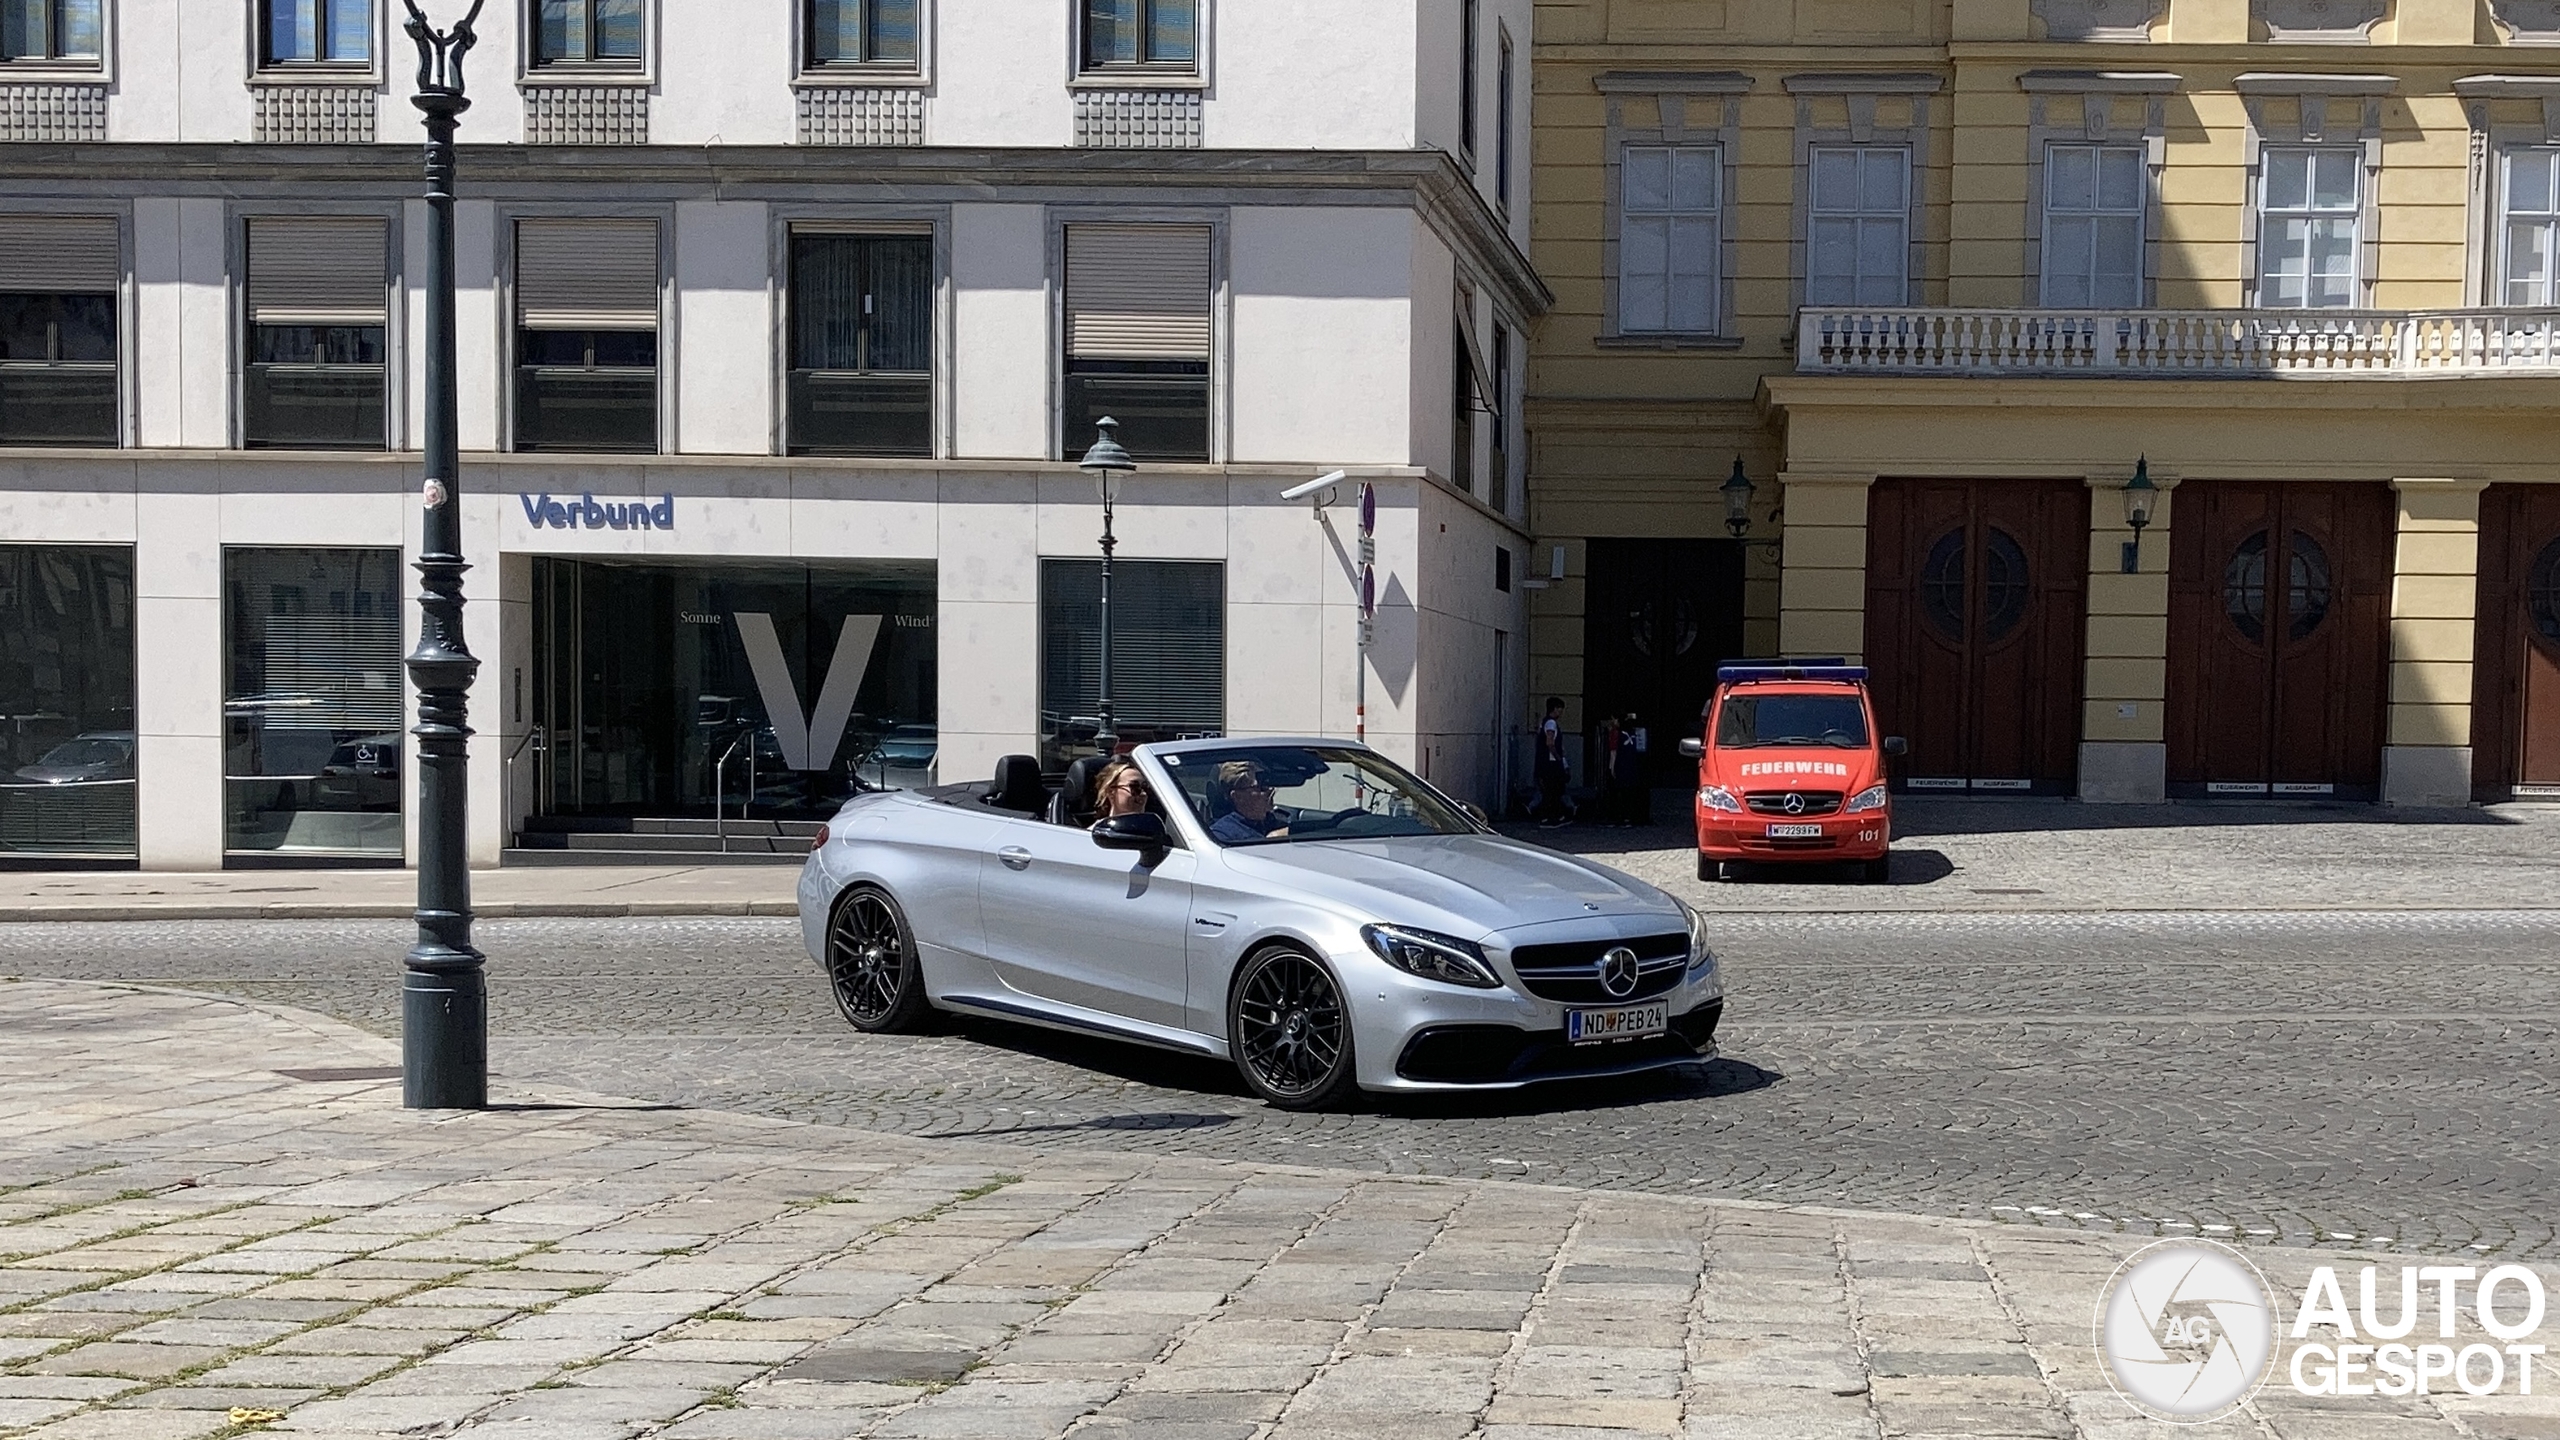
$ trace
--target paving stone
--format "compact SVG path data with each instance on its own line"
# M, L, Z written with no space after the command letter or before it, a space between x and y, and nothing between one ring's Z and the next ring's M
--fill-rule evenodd
M114 1376L136 1379L163 1379L221 1357L224 1351L210 1346L132 1344L117 1340L88 1344L35 1362L27 1368L39 1374Z

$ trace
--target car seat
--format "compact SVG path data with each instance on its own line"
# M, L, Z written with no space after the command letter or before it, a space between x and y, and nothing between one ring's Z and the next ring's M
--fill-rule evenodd
M1090 823L1095 812L1093 788L1095 778L1107 762L1107 757L1097 755L1078 758L1068 766L1060 790L1051 798L1048 818L1054 823L1081 827Z
M994 777L981 802L993 808L1037 815L1047 807L1048 799L1038 760L1028 755L1007 755L998 760Z

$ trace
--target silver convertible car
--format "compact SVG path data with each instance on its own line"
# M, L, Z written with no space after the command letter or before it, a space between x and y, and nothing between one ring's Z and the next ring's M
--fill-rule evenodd
M1489 1089L1689 1063L1712 1054L1724 987L1698 915L1666 893L1596 864L1509 840L1413 774L1366 747L1315 738L1150 743L1133 751L1146 806L1098 819L1082 810L1098 762L1079 760L1053 795L1030 756L1005 757L991 782L856 795L820 834L797 888L804 937L848 1021L865 1032L912 1029L934 1009L1024 1022L1234 1060L1248 1086L1271 1105L1304 1110L1338 1103L1352 1092Z

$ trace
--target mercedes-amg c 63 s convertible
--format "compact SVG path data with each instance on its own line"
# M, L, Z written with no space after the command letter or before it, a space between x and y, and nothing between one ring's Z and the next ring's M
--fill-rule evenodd
M1131 752L1139 785L1115 773L1110 815L1087 812L1099 759L1077 760L1053 795L1030 756L1005 757L991 782L856 795L820 834L797 887L804 938L849 1022L865 1032L909 1030L937 1010L1030 1023L1234 1061L1251 1090L1275 1107L1323 1108L1354 1092L1476 1090L1685 1064L1713 1055L1724 985L1698 915L1672 896L1600 865L1514 841L1394 762L1362 746L1319 738L1147 743Z

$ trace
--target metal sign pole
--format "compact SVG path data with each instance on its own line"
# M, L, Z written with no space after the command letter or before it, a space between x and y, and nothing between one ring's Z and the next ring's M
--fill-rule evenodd
M1374 640L1375 586L1374 574L1376 505L1374 487L1364 481L1360 489L1358 545L1359 616L1357 638L1355 687L1355 740L1365 746L1366 691L1369 651Z

